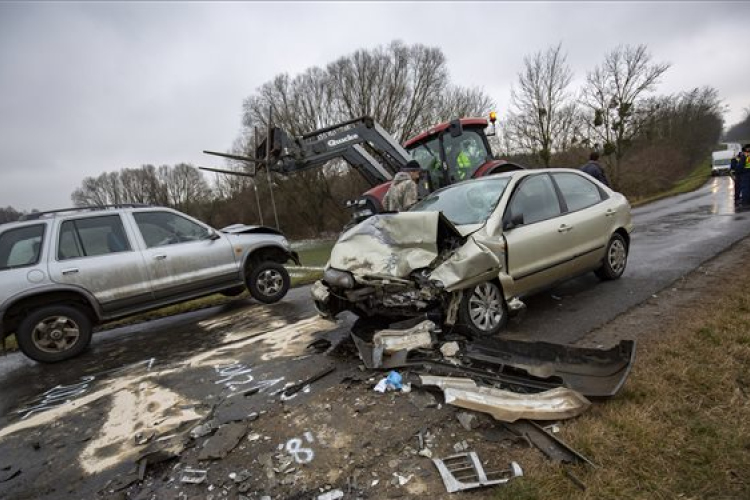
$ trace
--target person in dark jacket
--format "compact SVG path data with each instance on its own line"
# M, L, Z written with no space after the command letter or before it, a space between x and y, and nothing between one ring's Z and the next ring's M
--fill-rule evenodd
M741 177L743 173L744 169L740 165L739 154L733 158L732 158L730 166L730 174L733 178L734 196L734 203L735 207L739 207L741 204Z
M745 144L737 159L737 168L741 171L740 178L740 187L741 191L740 196L740 207L744 210L750 209L750 161L748 158L750 155L750 144Z
M590 155L589 162L584 165L580 168L581 171L593 177L600 182L606 186L610 187L609 183L603 168L598 162L599 158L599 153L594 151Z

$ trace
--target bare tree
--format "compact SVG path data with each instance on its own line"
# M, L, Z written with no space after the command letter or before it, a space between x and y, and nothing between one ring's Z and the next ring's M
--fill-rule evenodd
M23 213L17 210L10 206L4 208L0 207L0 224L11 222L19 220Z
M152 165L144 165L139 168L127 168L123 169L119 172L122 191L122 198L125 202L136 203L162 205L166 205L168 202L164 188L160 182L158 177L156 168Z
M744 118L739 122L729 128L725 136L725 140L730 141L750 142L750 107L744 109Z
M368 50L360 49L331 63L324 69L313 67L293 78L286 74L278 75L263 85L243 103L243 134L246 139L252 136L247 132L255 126L266 127L269 108L273 110L274 124L295 135L364 115L371 116L387 130L403 141L439 121L459 117L452 113L459 112L463 115L482 115L489 111L495 103L481 90L450 85L445 57L440 49L417 44L409 46L397 41L386 46Z
M172 167L165 165L159 167L158 174L161 183L166 193L166 197L168 205L183 211L190 212L194 210L198 205L207 200L210 196L211 192L210 188L199 170L191 165L182 163Z
M511 90L511 111L507 119L509 138L519 149L532 152L539 158L544 166L549 167L553 151L567 146L574 136L575 124L577 112L568 88L572 79L572 72L567 62L567 57L562 50L562 44L557 45L524 58L524 70L518 74L518 85Z
M593 142L603 143L604 154L611 157L610 167L613 184L617 187L622 159L631 145L651 111L646 106L645 95L654 90L660 79L671 65L667 63L654 63L646 45L620 46L605 55L603 63L588 74L582 97L587 110L585 114L589 133Z
M99 206L121 203L121 186L118 172L105 172L96 177L87 177L82 181L82 185L72 193L71 198L75 206Z

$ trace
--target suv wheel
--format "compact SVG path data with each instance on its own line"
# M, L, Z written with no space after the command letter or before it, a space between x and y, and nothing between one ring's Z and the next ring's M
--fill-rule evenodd
M620 278L624 271L627 263L628 253L628 247L623 237L619 234L615 233L611 238L607 245L604 259L600 268L595 271L596 276L603 280L614 280Z
M61 361L78 355L89 345L92 335L92 323L88 316L79 309L72 306L61 305L43 307L33 311L22 321L17 330L17 339L19 347L26 356L37 361L49 363Z
M273 262L262 262L254 266L247 281L247 287L252 297L261 302L269 304L274 303L282 299L286 294L290 286L290 278L288 272L283 265Z
M479 336L489 336L496 335L508 322L508 313L506 303L501 288L494 282L488 281L477 285L466 291L459 307L459 322L469 333Z

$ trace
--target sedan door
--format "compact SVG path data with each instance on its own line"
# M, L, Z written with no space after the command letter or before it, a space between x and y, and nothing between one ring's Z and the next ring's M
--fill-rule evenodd
M593 182L582 175L574 172L553 172L552 176L561 194L566 214L567 223L571 227L569 240L574 259L571 263L571 272L574 273L596 267L602 260L607 242L614 229L614 223L616 211L609 199L608 195Z
M565 274L565 264L572 257L570 227L563 215L563 210L557 192L550 176L546 173L527 176L521 182L509 201L504 218L508 221L515 220L522 223L504 231L507 248L508 274L513 278L514 285L513 295L521 295L533 292L563 278Z
M100 303L105 314L112 314L130 309L152 300L151 286L141 253L132 245L132 238L127 234L120 214L114 214L67 219L60 223L53 257L49 261L50 278L55 282L79 286L91 292Z
M225 235L213 232L211 229L175 212L163 210L133 211L132 216L143 240L145 261L150 275L155 296L157 300L193 295L210 290L235 286L241 283L240 278L239 266L236 260L233 247Z

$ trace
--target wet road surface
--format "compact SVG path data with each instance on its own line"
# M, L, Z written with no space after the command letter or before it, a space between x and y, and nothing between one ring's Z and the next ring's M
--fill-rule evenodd
M159 436L179 432L210 416L222 423L263 410L286 384L302 380L320 370L324 362L306 347L311 341L323 336L335 340L347 334L353 318L345 317L336 324L317 318L310 302L308 287L292 290L283 303L266 306L243 300L222 306L96 334L90 350L76 359L56 365L40 365L16 353L0 358L0 498L68 498L74 491L76 497L91 498L107 482L126 474L144 446L135 446L136 435L155 431ZM731 178L715 178L698 191L633 210L635 224L628 267L621 280L603 283L590 274L528 299L528 314L510 325L508 335L570 343L582 339L587 333L655 294L750 233L750 214L734 213ZM265 396L247 398L246 394Z

